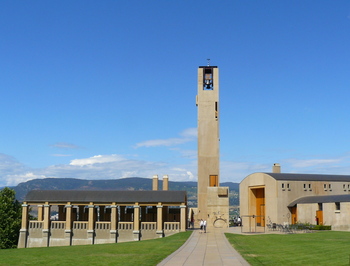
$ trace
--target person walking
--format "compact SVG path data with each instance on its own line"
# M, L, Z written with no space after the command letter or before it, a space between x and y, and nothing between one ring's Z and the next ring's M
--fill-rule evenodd
M237 224L238 226L242 226L242 223L240 215L237 219Z
M203 228L205 234L206 232L207 222L205 219L203 222Z
M204 232L203 231L204 222L202 218L200 221L200 233Z

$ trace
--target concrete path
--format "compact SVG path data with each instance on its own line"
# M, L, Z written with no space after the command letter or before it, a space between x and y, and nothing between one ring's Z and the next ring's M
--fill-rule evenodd
M160 263L158 266L169 266L174 265L178 266L183 265L188 265L192 266L196 265L217 265L215 266L224 265L249 265L241 256L230 244L226 238L223 232L231 232L231 230L225 229L214 228L206 231L208 233L202 233L198 230L194 230L194 231L186 243Z

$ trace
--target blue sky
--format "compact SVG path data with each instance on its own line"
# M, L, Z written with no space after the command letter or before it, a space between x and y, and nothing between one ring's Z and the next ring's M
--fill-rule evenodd
M270 172L273 163L280 163L283 172L305 173L350 174L350 142L348 138L350 105L350 2L345 0L333 1L183 1L23 1L0 1L0 105L1 121L0 142L0 186L13 185L35 178L60 177L91 179L110 179L135 176L142 177L168 174L171 180L197 180L196 143L197 110L195 104L197 89L197 67L207 63L207 58L220 69L220 93L221 181L239 182L246 176L254 172Z

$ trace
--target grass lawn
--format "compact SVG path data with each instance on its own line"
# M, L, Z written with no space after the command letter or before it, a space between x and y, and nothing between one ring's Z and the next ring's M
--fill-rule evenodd
M350 232L318 231L313 233L297 234L275 234L253 235L240 235L227 233L226 237L238 252L252 265L328 265L350 265Z
M0 265L156 265L169 255L180 247L188 238L193 231L187 231L164 238L149 240L111 244L57 247L39 248L13 249L6 249L0 250Z

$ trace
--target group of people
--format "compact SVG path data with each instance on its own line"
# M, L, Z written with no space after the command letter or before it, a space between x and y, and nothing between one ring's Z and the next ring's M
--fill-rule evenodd
M207 221L202 219L200 221L200 233L202 233L202 232L206 233L207 223ZM194 225L194 221L195 221L193 217L191 217L193 218L188 220L189 224L189 227L192 227L193 229L195 228Z

